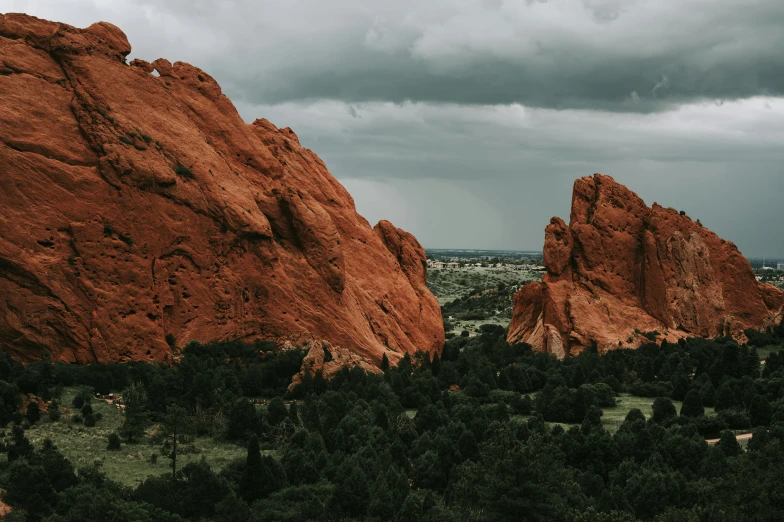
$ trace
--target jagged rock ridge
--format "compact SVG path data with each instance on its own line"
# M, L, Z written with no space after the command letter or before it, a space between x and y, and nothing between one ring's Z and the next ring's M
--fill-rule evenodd
M125 62L131 47L121 29L103 22L81 29L16 13L0 17L0 347L28 361L47 351L57 360L78 362L170 359L170 343L235 339L283 339L304 343L324 340L378 363L385 352L393 364L406 352L441 350L444 337L439 305L425 285L425 253L414 237L382 221L374 230L356 211L352 198L316 155L302 146L292 129L279 129L264 119L246 125L213 78L193 65L165 60Z
M542 282L523 286L515 297L513 317L508 334L509 342L527 342L536 349L562 356L576 353L595 341L601 351L624 346L634 346L646 339L640 334L659 332L659 338L677 339L681 337L731 335L742 339L744 329L764 327L781 318L784 293L770 284L758 284L748 261L733 243L724 240L681 212L655 204L650 208L634 193L608 176L597 175L576 180L574 186L570 224L555 216L546 228L543 256L547 271Z

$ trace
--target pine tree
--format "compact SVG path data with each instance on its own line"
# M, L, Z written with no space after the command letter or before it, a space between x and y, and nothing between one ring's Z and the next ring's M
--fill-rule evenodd
M700 396L702 400L704 406L711 407L715 405L716 396L716 392L712 383L709 379L700 389Z
M677 413L675 407L670 399L660 397L655 400L652 406L653 415L652 416L653 421L659 423L663 423L677 416Z
M751 402L749 413L752 424L752 427L767 426L771 424L773 413L772 407L765 397L761 395L755 395Z
M143 436L148 422L147 394L144 386L138 383L133 383L126 391L123 396L124 412L124 420L120 430L120 435L124 437L127 441L131 442Z
M672 398L676 400L683 400L690 389L690 380L682 363L679 363L670 380L673 386Z
M718 411L732 409L736 407L736 402L734 393L728 384L724 382L718 389L716 393L715 404L715 409Z
M380 520L392 520L394 516L394 499L382 473L374 485L374 492L368 510L370 516Z
M726 457L738 456L742 451L742 450L734 434L729 429L722 432L719 442L715 446L722 451Z
M31 401L28 405L26 415L27 420L32 424L35 424L40 418L40 408L37 402Z
M439 373L441 368L441 361L439 355L435 353L431 362L431 372L434 376L438 376Z
M271 400L267 408L267 421L273 426L280 424L288 415L288 411L283 401L280 397L276 397Z
M329 503L329 509L340 516L363 519L370 502L370 493L365 473L352 459L344 461L337 472L334 480L335 488Z
M695 418L703 416L705 412L700 394L697 390L691 389L686 395L683 401L680 413L681 416Z

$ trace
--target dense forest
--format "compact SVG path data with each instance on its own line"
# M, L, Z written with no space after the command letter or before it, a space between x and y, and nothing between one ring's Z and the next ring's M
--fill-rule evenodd
M747 346L728 338L682 340L676 344L645 344L635 349L619 349L600 356L592 349L561 361L550 355L532 352L529 345L508 345L503 328L487 324L478 336L449 338L440 357L407 357L395 368L383 363L381 375L345 368L328 382L319 373L286 390L304 355L298 351L277 353L269 343L190 343L174 367L142 363L80 366L40 362L24 366L0 353L0 424L6 426L0 461L0 486L4 502L14 509L8 520L83 521L207 520L212 521L385 520L416 521L722 521L735 520L776 521L784 519L784 375L784 354L773 351L761 359L757 349L783 343L784 325L763 333L752 332ZM109 452L155 437L170 464L169 473L149 477L135 488L110 481L99 465L76 468L52 441L32 445L25 430L69 415L87 428L101 422L90 406L95 393L122 392L125 405L123 425L105 441ZM244 457L219 470L204 460L177 466L194 436L209 436L241 446ZM618 428L609 431L602 421L603 409L612 408L621 394L652 398L652 415L632 408ZM46 413L33 401L22 414L22 394L32 394L49 403ZM65 387L82 390L70 404L58 404ZM753 437L741 446L732 430L753 430Z

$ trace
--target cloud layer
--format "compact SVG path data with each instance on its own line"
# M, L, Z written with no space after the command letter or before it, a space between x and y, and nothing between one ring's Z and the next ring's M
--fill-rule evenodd
M374 101L419 101L485 105L517 103L532 107L579 108L639 112L665 109L677 104L706 99L734 100L755 95L784 95L784 2L769 0L522 0L363 0L233 1L65 0L56 2L11 0L11 7L84 20L95 12L123 25L140 55L155 59L156 53L183 54L220 77L232 79L232 93L248 103L276 103L301 100L333 99L351 102Z
M4 11L21 11L83 27L103 19L122 27L134 47L132 56L150 60L160 57L191 62L212 74L248 121L264 116L280 126L292 126L305 144L316 151L353 194L359 208L372 222L385 217L415 233L426 246L541 249L544 226L552 215L568 216L573 178L600 172L612 175L651 202L682 209L737 245L748 255L784 256L782 196L784 183L784 2L773 0L337 0L223 0L5 0Z

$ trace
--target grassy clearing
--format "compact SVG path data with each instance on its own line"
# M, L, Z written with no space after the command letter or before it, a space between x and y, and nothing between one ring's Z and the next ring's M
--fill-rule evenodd
M161 445L148 440L133 444L123 444L118 451L107 451L107 439L110 434L118 431L122 421L122 414L113 405L94 399L92 403L93 411L104 416L94 427L88 428L71 422L71 414L63 414L59 422L51 422L44 416L41 421L26 431L27 436L36 447L40 447L46 438L50 438L65 456L73 463L76 468L93 465L98 461L108 478L128 486L136 486L148 477L162 474L170 471L170 460L161 454ZM246 457L246 449L237 445L205 437L195 439L192 452L182 454L178 454L178 469L190 462L197 462L204 458L216 470L221 469L234 459ZM58 402L65 407L69 408L78 389L66 389ZM150 457L157 454L157 463L152 463Z
M609 433L614 433L623 422L629 412L633 409L638 408L645 416L647 420L652 417L652 405L656 398L638 397L625 393L621 393L616 398L617 405L613 408L603 408L602 424ZM550 425L559 425L567 430L571 427L580 424L554 423L547 423ZM712 416L716 414L713 408L705 407L705 416ZM681 401L672 400L677 412L679 413L682 405ZM512 418L523 420L528 420L531 416L513 415ZM533 400L536 394L530 394Z
M765 360L773 353L778 352L784 348L784 346L780 345L769 345L764 347L756 349L761 360Z
M518 286L533 281L541 281L541 273L522 271L500 270L489 268L474 267L474 268L427 270L427 286L438 299L440 304L451 301L468 293L472 288L488 288L503 284L507 286Z
M602 423L607 430L613 434L622 423L629 411L636 408L641 410L646 419L652 417L652 406L655 399L651 398L633 396L628 394L623 393L616 397L617 406L613 408L604 408L603 411ZM705 407L705 416L712 416L716 413L713 408ZM677 412L679 413L682 405L681 401L672 400Z

